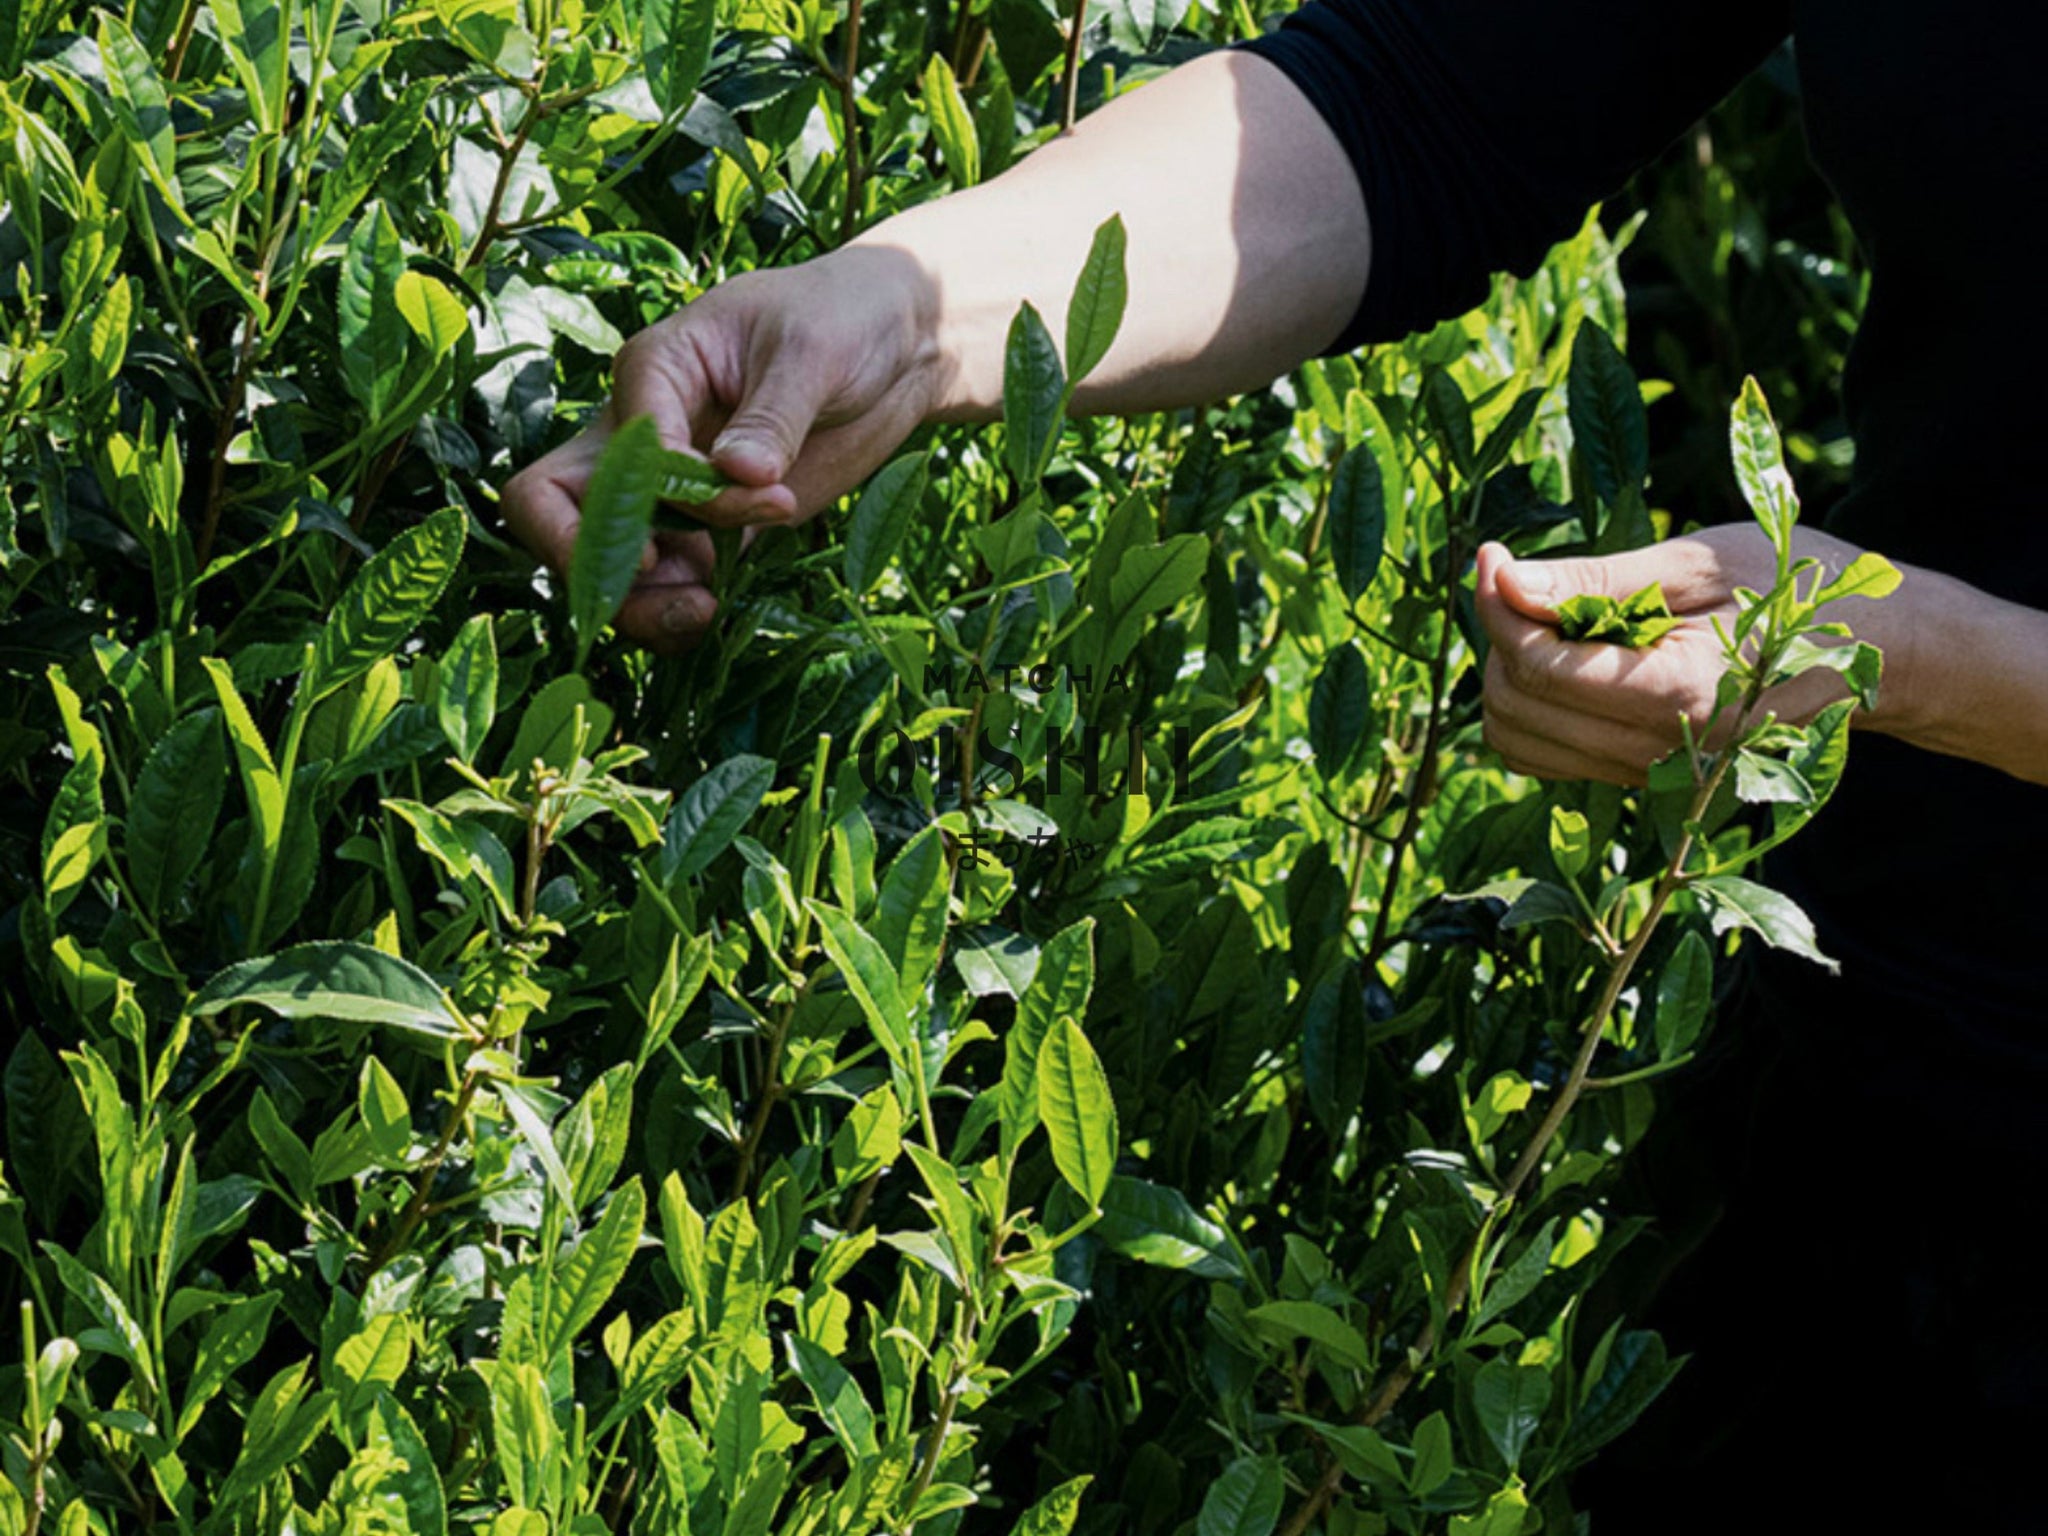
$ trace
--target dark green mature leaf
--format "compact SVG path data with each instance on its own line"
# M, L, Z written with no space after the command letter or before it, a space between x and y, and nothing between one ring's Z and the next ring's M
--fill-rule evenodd
M1690 887L1708 903L1713 931L1718 935L1740 927L1758 933L1766 942L1819 963L1834 972L1840 966L1818 949L1812 921L1790 898L1735 875L1702 876Z
M928 454L917 453L900 456L877 473L861 493L849 526L844 567L848 588L858 595L868 591L893 559L921 503L927 483Z
M80 1157L87 1153L93 1128L73 1083L34 1030L23 1029L10 1052L4 1074L5 1135L9 1180L46 1221L56 1213Z
M1574 442L1596 497L1604 506L1613 507L1629 496L1640 496L1648 471L1647 419L1636 378L1605 329L1589 318L1580 323L1573 345L1568 378L1568 407Z
M217 710L206 709L183 718L152 749L137 775L126 818L126 862L132 888L145 914L160 919L207 852L225 793L228 776L227 754Z
M1679 1363L1670 1361L1662 1338L1648 1331L1623 1332L1615 1341L1600 1377L1587 1386L1582 1403L1570 1423L1566 1441L1566 1456L1579 1460L1625 1431L1663 1390L1679 1370Z
M366 209L349 241L341 266L337 294L342 371L350 393L364 409L373 428L381 424L397 397L404 371L410 330L396 302L398 282L407 268L404 251L389 213L380 202Z
M577 639L577 669L582 670L599 632L614 619L638 576L649 543L655 504L661 493L662 472L654 456L662 450L658 426L652 416L640 415L616 430L599 457L581 501L577 535L570 561L567 584L571 624Z
M1471 406L1455 379L1443 367L1430 367L1424 372L1420 392L1421 405L1439 446L1454 468L1469 481L1474 476L1477 464Z
M1368 1063L1367 1034L1368 1025L1359 978L1347 967L1338 967L1317 984L1308 995L1303 1020L1301 1054L1304 1083L1312 1113L1333 1137L1341 1136L1363 1098Z
M1037 1065L1038 1106L1060 1175L1093 1207L1099 1207L1113 1174L1119 1143L1116 1110L1106 1075L1090 1041L1071 1017L1062 1017L1051 1026L1040 1049Z
M1327 518L1327 533L1335 575L1348 600L1355 604L1371 585L1381 567L1386 533L1386 501L1378 462L1372 453L1361 449L1344 453L1331 477Z
M330 1020L386 1025L439 1038L456 1038L467 1032L467 1025L432 978L408 961L359 943L322 941L298 945L276 954L244 961L216 973L194 997L189 1010L196 1016L210 1015L247 1003L291 1019Z
M1179 1190L1128 1176L1113 1176L1102 1202L1103 1217L1092 1230L1095 1238L1116 1253L1159 1267L1188 1271L1207 1279L1239 1279L1243 1271L1223 1229L1194 1210Z
M1271 1458L1245 1457L1233 1462L1207 1491L1197 1519L1195 1536L1270 1536L1277 1525L1286 1494L1280 1464Z
M1005 351L1004 410L1006 464L1020 493L1036 485L1057 442L1064 407L1066 382L1054 341L1036 309L1027 302L1021 306L1009 330Z
M656 859L656 872L665 883L689 878L703 872L729 845L753 815L773 783L776 766L771 759L740 753L704 773L680 796L664 827L662 848Z
M1114 214L1095 231L1088 255L1074 289L1066 321L1065 358L1069 388L1077 385L1096 368L1109 351L1122 322L1128 295L1125 261L1127 238L1120 216Z
M710 58L717 9L716 0L639 0L640 59L655 100L666 114L679 114L689 107Z
M1311 1301L1279 1300L1251 1308L1246 1314L1247 1321L1260 1330L1282 1340L1301 1339L1309 1341L1345 1367L1362 1372L1372 1371L1372 1354L1360 1332L1329 1307Z
M1498 1357L1483 1364L1474 1377L1472 1389L1473 1408L1481 1426L1511 1472L1518 1468L1523 1451L1539 1429L1552 1392L1549 1371L1541 1365L1516 1363Z
M1309 742L1325 779L1338 779L1359 755L1372 717L1370 683L1363 654L1356 645L1347 641L1335 647L1327 657L1311 691L1309 713Z
M546 1356L571 1345L596 1317L621 1280L637 1246L644 1226L645 1196L637 1177L616 1189L597 1223L581 1240L567 1258L556 1263L548 1296L543 1351Z
M400 534L357 572L316 641L313 660L301 684L305 706L312 705L369 670L375 663L396 651L431 611L460 561L467 534L467 517L461 509L450 506Z
M877 1449L874 1415L859 1386L850 1373L822 1347L802 1334L792 1332L784 1337L791 1368L808 1389L821 1416L850 1459L875 1456Z
M1654 1025L1659 1058L1666 1061L1674 1060L1688 1051L1704 1027L1712 1000L1713 954L1699 932L1688 930L1658 976Z

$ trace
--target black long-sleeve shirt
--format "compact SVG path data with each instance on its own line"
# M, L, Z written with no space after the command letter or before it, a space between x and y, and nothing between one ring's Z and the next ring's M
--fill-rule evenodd
M1942 7L1870 0L1315 0L1249 47L1282 68L1330 123L1352 159L1372 224L1372 262L1363 302L1337 347L1396 337L1478 303L1494 270L1532 271L1547 249L1789 35L1793 38L1811 153L1841 200L1873 269L1871 296L1844 378L1844 403L1857 451L1851 490L1826 521L1843 538L2048 610L2048 515L2031 453L2042 437L2039 373L2048 362L2048 309L2034 271L2048 245L2048 121L2040 81L2048 8L1996 0L1953 0ZM1896 1004L1892 1017L1940 1024L1940 1044L2048 1073L2047 791L1984 767L1859 733L1838 797L1773 863L1770 878L1808 906L1847 977Z

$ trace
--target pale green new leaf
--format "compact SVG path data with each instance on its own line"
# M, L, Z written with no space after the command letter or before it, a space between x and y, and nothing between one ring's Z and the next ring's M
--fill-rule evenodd
M875 1456L877 1449L874 1413L852 1375L818 1344L795 1331L785 1335L785 1345L791 1368L809 1391L821 1416L850 1459L859 1465L859 1459Z
M949 62L936 51L929 58L921 78L922 103L946 167L958 189L966 189L980 181L980 146L975 126Z
M587 1233L567 1259L557 1263L548 1295L547 1319L543 1345L546 1355L570 1345L595 1318L622 1278L639 1241L645 1218L645 1197L637 1177L617 1188L596 1225Z

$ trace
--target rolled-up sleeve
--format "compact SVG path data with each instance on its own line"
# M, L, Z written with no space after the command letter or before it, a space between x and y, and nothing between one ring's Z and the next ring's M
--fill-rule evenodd
M1270 34L1240 45L1280 67L1323 116L1346 150L1363 194L1371 229L1371 266L1360 307L1330 351L1406 334L1476 305L1495 271L1532 272L1550 246L1575 230L1590 205L1611 193L1753 69L1791 29L1788 0L1319 0L1311 0Z

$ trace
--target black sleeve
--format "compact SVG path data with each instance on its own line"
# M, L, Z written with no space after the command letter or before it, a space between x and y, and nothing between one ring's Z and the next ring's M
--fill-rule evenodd
M1407 334L1480 303L1492 271L1532 272L1550 246L1575 231L1591 204L1608 195L1742 79L1790 31L1790 0L1311 0L1273 32L1241 46L1275 63L1295 82L1336 133L1354 166L1371 224L1370 274L1361 305L1330 351Z

